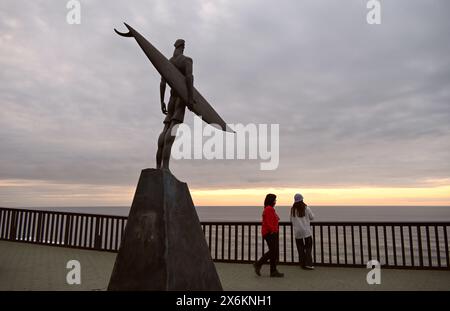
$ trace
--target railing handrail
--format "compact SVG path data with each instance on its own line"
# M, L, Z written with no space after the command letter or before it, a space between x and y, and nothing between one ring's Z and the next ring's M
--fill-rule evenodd
M129 218L127 216L123 216L106 214L98 214L88 213L74 212L58 211L46 210L34 209L14 208L10 208L0 207L0 210L18 211L27 212L29 212L52 213L62 215L84 216L101 217L108 217L121 219L125 219Z
M415 226L418 225L422 226L445 225L450 225L450 221L429 221L425 222L413 221L406 221L402 222L396 221L338 221L311 221L311 225L330 225L337 226L335 225L344 226L356 225L367 226L365 225L375 226L373 225L381 226L385 225L388 226L409 225ZM201 223L216 225L239 224L246 225L250 225L261 224L261 221L201 221ZM279 224L281 226L285 225L289 225L292 223L289 221L280 221Z

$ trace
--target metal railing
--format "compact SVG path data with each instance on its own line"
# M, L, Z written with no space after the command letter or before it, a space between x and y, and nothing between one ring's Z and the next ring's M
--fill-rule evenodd
M6 240L22 242L78 248L116 252L119 248L121 239L127 222L127 217L103 215L60 212L17 209L0 208L0 240Z
M370 260L378 260L383 267L415 269L439 269L450 270L448 234L449 222L313 222L312 226L313 230L313 259L315 265L362 267ZM128 217L103 215L0 208L0 240L5 240L68 247L116 252L119 250L120 244ZM220 262L249 263L256 260L268 249L261 236L261 224L257 222L202 222L201 225L213 260ZM281 222L279 234L280 264L298 264L298 257L291 223Z
M313 232L313 261L316 266L336 266L365 267L368 261L377 260L384 267L415 269L441 269L450 270L448 232L449 222L326 222L313 222L312 226ZM267 245L263 241L260 231L261 225L255 222L210 222L201 224L210 249L212 257L215 261L244 263L256 261L267 249ZM291 223L281 222L279 230L279 257L280 263L287 264L297 264L299 260Z

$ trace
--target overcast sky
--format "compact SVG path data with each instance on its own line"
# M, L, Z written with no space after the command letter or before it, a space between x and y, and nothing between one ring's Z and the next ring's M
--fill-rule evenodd
M134 40L117 36L112 29L124 30L123 21L133 26L167 56L171 55L176 38L186 39L185 54L193 58L195 85L228 123L280 124L280 164L276 171L259 171L259 161L229 160L181 160L171 162L172 172L192 188L313 187L421 187L450 184L450 1L406 0L382 1L382 25L366 24L366 0L280 1L205 0L189 1L81 1L81 25L66 24L66 0L43 1L1 0L0 5L0 205L26 205L25 197L33 196L33 184L47 185L48 196L61 190L54 185L84 187L84 193L108 187L135 187L141 169L155 166L156 139L162 128L163 117L159 105L159 77ZM192 124L193 115L187 110L186 123Z

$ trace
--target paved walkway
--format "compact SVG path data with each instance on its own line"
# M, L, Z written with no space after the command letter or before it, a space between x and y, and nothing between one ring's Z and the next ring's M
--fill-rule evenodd
M0 290L105 290L112 270L116 254L112 253L46 246L12 242L0 241ZM450 290L450 271L398 270L388 269L382 270L382 284L369 286L366 282L366 275L369 270L358 268L339 268L319 267L314 271L305 271L293 266L279 266L280 271L285 272L285 278L275 279L268 277L268 267L264 266L261 278L255 275L251 265L247 264L234 264L216 263L217 270L225 290ZM66 280L66 275L69 271L66 267L67 261L77 259L81 265L81 285L67 285Z

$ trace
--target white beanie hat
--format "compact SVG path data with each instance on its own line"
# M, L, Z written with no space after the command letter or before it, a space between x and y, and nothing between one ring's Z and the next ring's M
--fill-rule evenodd
M303 201L303 197L300 193L296 193L298 194L295 194L294 198L295 202L298 202Z

